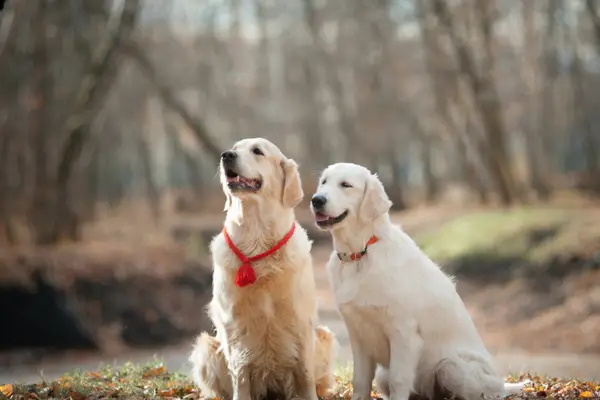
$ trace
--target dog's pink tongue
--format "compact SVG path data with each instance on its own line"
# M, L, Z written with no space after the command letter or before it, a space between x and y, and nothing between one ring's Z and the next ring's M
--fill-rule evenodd
M322 213L317 212L316 214L315 212L315 217L316 221L324 221L329 219L330 218L326 215Z

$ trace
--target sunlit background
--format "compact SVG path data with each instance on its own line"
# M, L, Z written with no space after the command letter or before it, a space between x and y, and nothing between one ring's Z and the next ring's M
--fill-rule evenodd
M50 380L74 368L95 369L100 363L147 360L158 354L172 370L188 370L187 356L195 335L211 326L203 311L211 290L210 238L221 229L224 199L216 176L219 154L241 138L261 136L271 140L300 164L306 196L296 215L314 241L313 254L321 307L320 320L339 335L341 363L351 360L345 328L337 313L323 268L331 248L330 237L314 228L307 204L320 170L332 162L359 162L379 174L394 204L393 217L447 273L457 275L459 290L483 338L505 373L529 370L560 376L599 377L600 369L600 1L554 0L120 0L7 0L0 14L0 382Z

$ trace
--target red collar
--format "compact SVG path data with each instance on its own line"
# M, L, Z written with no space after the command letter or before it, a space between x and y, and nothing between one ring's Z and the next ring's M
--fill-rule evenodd
M337 253L338 258L342 261L356 261L362 258L367 252L368 247L373 244L377 242L378 240L377 236L373 235L368 241L365 246L364 250L360 252L354 253Z
M228 246L239 259L242 263L237 272L235 279L235 284L239 287L243 287L252 284L256 281L256 277L255 272L251 264L254 262L269 256L274 253L287 243L294 233L296 225L295 221L291 228L285 236L274 246L270 249L262 253L247 258L235 245L228 234L225 226L223 229L223 235Z

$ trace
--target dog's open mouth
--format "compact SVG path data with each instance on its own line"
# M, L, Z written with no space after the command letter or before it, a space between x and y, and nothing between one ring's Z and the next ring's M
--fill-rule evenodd
M329 227L334 225L342 221L346 218L348 214L348 210L346 210L346 211L336 217L332 217L320 212L315 212L315 218L316 224L320 227Z
M237 173L231 170L226 170L226 179L228 186L231 191L243 191L256 192L260 189L262 185L262 181L260 179L256 179L246 178L237 174Z

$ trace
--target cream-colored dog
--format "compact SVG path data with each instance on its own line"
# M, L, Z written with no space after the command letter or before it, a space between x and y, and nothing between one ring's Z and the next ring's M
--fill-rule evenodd
M373 378L382 394L393 400L407 400L411 394L431 399L450 394L463 399L480 399L482 394L497 395L521 390L524 384L504 384L502 378L493 370L491 357L486 349L461 299L456 291L453 279L444 274L399 227L392 224L388 212L391 204L379 179L365 168L356 164L341 163L330 166L323 172L311 205L318 227L332 233L334 250L327 267L337 304L348 331L353 355L353 400L369 400Z
M227 198L225 209L227 213L223 232L214 238L211 245L214 269L213 278L213 297L207 309L216 329L216 337L203 332L199 337L190 357L193 368L193 378L204 394L225 399L242 400L272 398L317 400L317 393L324 395L333 384L333 363L335 339L330 329L316 326L317 318L316 292L310 253L311 244L304 229L295 221L294 208L302 199L303 193L297 165L293 160L287 159L275 145L264 139L244 139L222 154L220 169L222 186Z

